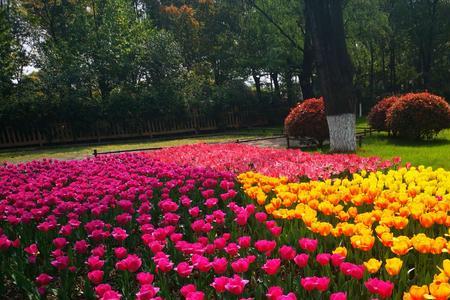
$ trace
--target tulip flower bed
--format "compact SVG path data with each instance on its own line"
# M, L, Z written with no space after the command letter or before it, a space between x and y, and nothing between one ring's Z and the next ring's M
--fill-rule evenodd
M384 162L376 158L364 159L355 156L307 154L298 151L274 150L238 145L197 146L205 152L200 153L193 147L181 147L159 151L160 160L154 158L155 153L114 155L76 161L40 161L0 167L0 294L7 299L190 299L331 299L447 299L450 295L450 263L447 253L450 249L447 234L450 223L450 172L420 167L394 168L392 162ZM330 179L299 182L305 176ZM270 162L263 163L264 154ZM295 161L297 154L305 155Z
M143 155L118 155L78 161L45 161L0 167L0 292L10 299L37 298L82 299L301 299L314 297L320 299L339 299L367 297L372 294L385 298L393 294L394 284L369 275L362 266L346 260L346 248L327 248L325 243L298 235L287 236L277 220L272 220L263 212L257 212L254 203L245 203L236 183L235 174L194 167L185 167L155 161Z
M450 172L443 169L434 170L422 167L409 167L391 171L354 174L351 178L302 183L290 182L285 178L275 178L252 172L243 173L238 176L247 196L263 207L265 211L275 219L280 221L286 235L306 235L311 234L319 239L321 243L330 247L337 245L351 249L351 256L355 263L363 263L369 273L376 274L382 279L395 282L398 290L410 291L404 295L404 299L448 299L450 295L450 261L447 254L450 249L450 243L447 239L450 220L448 213L450 206ZM384 271L380 268L384 259Z
M292 180L305 179L326 179L332 177L349 175L360 170L373 171L390 168L394 165L399 163L399 159L393 159L393 161L384 161L377 157L362 157L352 154L326 154L303 152L299 150L289 149L281 149L263 148L255 146L240 144L196 144L176 147L172 147L147 153L150 157L167 162L176 163L180 165L186 165L207 167L222 171L231 171L235 173L247 172L252 170L270 176L286 176Z

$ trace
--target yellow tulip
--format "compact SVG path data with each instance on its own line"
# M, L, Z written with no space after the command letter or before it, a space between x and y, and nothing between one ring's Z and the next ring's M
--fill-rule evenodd
M399 274L403 264L403 262L401 259L394 257L396 258L386 259L385 269L390 276L394 276L398 274Z
M374 258L372 258L368 260L369 261L363 263L364 265L364 266L369 273L372 274L377 273L380 268L382 264L382 262Z

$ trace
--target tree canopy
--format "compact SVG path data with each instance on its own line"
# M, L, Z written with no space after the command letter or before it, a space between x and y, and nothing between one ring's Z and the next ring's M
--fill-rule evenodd
M191 113L215 113L238 108L264 112L275 107L290 107L304 98L321 97L316 60L312 46L311 33L305 13L305 0L67 0L0 0L0 126L28 126L45 127L55 123L68 122L79 128L88 127L98 120L125 120L136 123L143 119L181 116ZM346 0L344 4L343 15L347 47L354 70L353 81L357 100L367 112L380 97L401 92L425 90L450 98L450 87L447 83L450 74L450 0Z

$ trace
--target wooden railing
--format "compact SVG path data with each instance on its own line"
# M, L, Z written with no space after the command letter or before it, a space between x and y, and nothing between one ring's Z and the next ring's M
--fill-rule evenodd
M22 129L20 130L12 128L0 128L0 148L10 148L24 146L39 146L51 144L61 144L83 142L99 142L103 140L159 136L183 133L195 133L203 131L223 129L236 129L248 126L261 126L267 124L267 118L263 116L259 116L245 112L228 112L216 119L208 116L196 115L180 119L160 119L148 120L140 122L122 122L112 123L104 121L100 121L91 128L83 130L76 130L69 124L65 123L56 125L46 130L42 130L35 128Z

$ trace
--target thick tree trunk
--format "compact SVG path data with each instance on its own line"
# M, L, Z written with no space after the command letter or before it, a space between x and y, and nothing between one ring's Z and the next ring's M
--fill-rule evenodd
M333 144L331 146L333 152L352 152L356 150L356 142L355 119L355 113L346 113L348 114L332 115L327 116L327 122L329 127L330 141L330 145L333 140ZM353 145L354 149L349 149L349 145Z
M325 103L325 107L330 133L330 147L332 152L353 152L356 150L355 127L355 111L356 99L353 86L353 68L347 51L342 12L342 0L305 0L306 12L311 21L311 31L315 53L315 59L322 93Z

